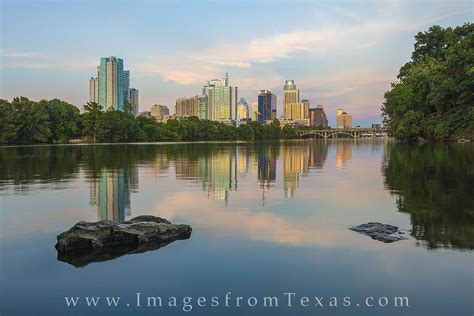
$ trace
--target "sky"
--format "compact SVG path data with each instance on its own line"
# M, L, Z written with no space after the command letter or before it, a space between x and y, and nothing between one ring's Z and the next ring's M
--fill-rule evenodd
M238 87L239 97L244 97L249 104L257 101L258 89L268 89L277 95L278 116L282 115L282 96L285 79L293 79L300 91L301 99L309 99L311 105L323 104L330 124L334 125L336 108L342 108L353 116L353 125L369 126L373 123L381 122L380 111L385 92L395 80L401 66L410 59L416 32L427 30L431 25L454 26L473 21L473 1L415 1L287 1L271 0L198 1L104 0L100 1L56 0L1 0L0 98L12 100L15 96L24 96L34 100L60 98L80 107L88 101L89 77L95 76L100 57L116 56L124 59L124 68L131 71L131 87L138 89L140 111L149 110L153 104L167 105L173 114L175 101L179 97L201 94L203 85L210 79L223 78L228 71L231 85Z

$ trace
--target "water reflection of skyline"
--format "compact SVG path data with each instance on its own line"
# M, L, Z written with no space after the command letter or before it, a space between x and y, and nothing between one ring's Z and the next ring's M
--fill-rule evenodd
M261 199L264 205L266 193L274 188L277 178L279 164L281 168L282 186L285 198L293 198L299 185L301 176L308 176L311 170L321 172L325 165L329 147L334 145L336 166L339 170L352 156L352 150L353 142L343 142L331 143L319 141L309 143L291 142L277 145L263 146L256 144L241 144L237 146L224 146L203 152L198 155L184 154L170 155L166 152L158 153L149 165L156 176L166 176L174 170L176 180L201 184L202 191L206 192L208 200L223 201L227 205L231 190L238 190L239 177L255 177L256 183L262 192ZM135 164L117 168L102 167L98 177L90 182L90 204L97 206L99 219L121 222L131 215L131 193L138 190L138 166Z
M130 166L126 168L111 169L103 168L100 173L100 177L90 182L90 205L96 205L98 209L98 218L101 220L108 220L118 222L123 222L127 216L131 216L131 201L130 197L132 192L136 192L138 189L138 184L139 180L138 175L138 166Z

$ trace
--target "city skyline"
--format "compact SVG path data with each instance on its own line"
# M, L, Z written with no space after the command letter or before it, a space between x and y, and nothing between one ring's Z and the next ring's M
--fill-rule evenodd
M124 59L133 75L133 86L140 90L140 111L149 111L153 104L163 104L172 109L177 98L198 94L209 78L220 78L227 71L232 78L232 86L239 86L239 98L244 97L249 105L257 101L258 91L263 89L270 90L277 96L277 113L282 113L283 97L282 82L288 79L295 79L301 92L301 99L308 99L311 105L324 104L331 126L335 125L335 109L343 108L354 117L353 125L367 126L381 121L380 112L384 93L395 79L399 69L409 57L413 48L414 35L434 24L445 26L459 25L472 19L472 6L470 1L440 2L416 2L400 1L388 3L359 1L333 3L296 2L294 13L300 17L297 21L283 19L288 12L284 3L278 1L257 3L237 2L226 4L217 2L153 3L140 1L111 6L109 0L100 3L67 1L22 3L6 0L1 3L3 38L1 57L2 81L1 98L10 99L21 95L35 100L59 98L80 106L88 101L88 81L96 68L98 58L112 55ZM212 21L196 21L192 30L171 18L179 12L183 18L214 12ZM106 36L113 31L118 32L125 38L135 36L130 45L108 41ZM93 21L102 16L106 7L109 15L99 29ZM140 23L122 24L131 14L140 17ZM243 23L228 23L234 16L240 16ZM265 8L266 16L258 15ZM224 25L218 29L211 25Z

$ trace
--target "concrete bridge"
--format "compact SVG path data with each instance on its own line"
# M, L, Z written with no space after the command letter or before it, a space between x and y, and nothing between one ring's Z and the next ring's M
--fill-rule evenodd
M380 137L384 137L388 134L384 130L368 128L353 128L351 129L337 129L315 130L298 130L297 132L300 137L308 135L316 135L321 137L325 139L334 138L338 138L338 135L344 136L348 136L355 139Z

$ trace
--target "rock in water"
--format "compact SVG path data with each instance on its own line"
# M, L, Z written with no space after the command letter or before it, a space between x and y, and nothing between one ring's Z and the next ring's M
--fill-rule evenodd
M398 227L392 225L384 224L377 222L369 222L369 223L356 226L349 228L349 229L366 235L370 237L375 240L381 241L385 243L390 243L396 241L407 239L402 231L400 231Z
M55 246L58 252L58 260L69 263L77 267L82 267L92 262L97 262L111 260L127 254L135 254L158 249L176 240L188 239L191 235L192 229L189 225L180 225L172 224L165 219L149 215L142 215L121 223L117 223L110 221L87 222L83 221L77 223L73 227L57 236L57 243Z

